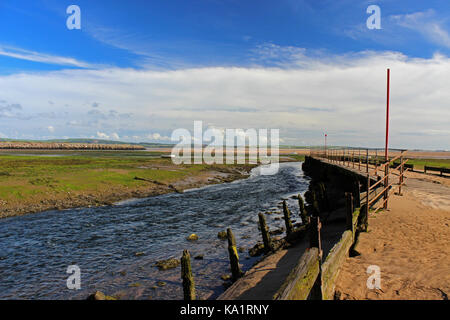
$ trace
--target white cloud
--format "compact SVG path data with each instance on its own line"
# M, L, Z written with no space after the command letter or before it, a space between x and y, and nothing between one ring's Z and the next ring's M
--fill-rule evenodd
M170 71L158 71L112 68L93 70L67 70L54 72L14 74L0 77L0 98L20 103L22 114L54 114L66 123L72 120L79 125L57 129L59 134L69 136L88 136L97 134L99 138L112 137L112 132L120 132L122 139L139 140L170 136L172 129L184 128L193 131L193 120L202 120L205 127L226 128L280 128L280 138L293 143L322 144L323 132L328 132L329 144L364 146L383 146L384 134L386 68L390 67L392 72L391 115L391 147L450 149L450 138L447 131L450 117L450 77L450 58L437 55L430 59L411 59L397 52L364 52L335 56L320 55L314 58L303 49L271 47L267 55L285 61L282 68L255 67L251 68L227 67L195 68ZM10 135L18 130L28 134L37 134L32 124L24 120L0 118L3 133ZM87 101L103 101L95 110ZM61 102L53 106L48 104L49 99ZM94 121L91 110L98 114Z
M449 33L446 29L443 21L438 18L436 13L433 9L429 9L429 10L421 12L417 12L409 14L399 15L394 15L389 18L394 22L401 26L415 31L421 34L430 41L443 46L450 48L450 37Z
M163 136L159 133L155 133L147 135L147 138L151 140L165 141L169 141L171 140L170 137L166 136Z
M115 140L119 140L120 138L118 134L116 133L112 133L111 136L112 139Z
M48 64L53 64L57 65L70 66L82 68L90 68L94 67L94 65L69 57L65 57L36 52L14 47L4 46L0 46L0 55L23 60L38 62Z
M55 131L54 127L52 126L48 126L47 128L50 133L54 133Z
M105 133L101 132L97 132L97 137L101 139L109 139L109 135L108 135Z

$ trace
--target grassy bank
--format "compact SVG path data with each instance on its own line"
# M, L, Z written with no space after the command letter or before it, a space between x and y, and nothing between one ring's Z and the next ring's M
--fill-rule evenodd
M79 206L108 204L114 201L132 197L140 197L154 195L206 184L220 182L238 178L243 171L248 171L251 166L239 165L174 165L170 159L162 159L153 153L133 152L127 152L115 153L94 151L96 152L60 153L51 153L44 156L5 154L0 155L0 216L7 216L56 208L60 209Z
M414 169L419 170L423 170L424 166L441 167L446 168L450 168L450 159L409 159L407 164L412 164L414 165Z

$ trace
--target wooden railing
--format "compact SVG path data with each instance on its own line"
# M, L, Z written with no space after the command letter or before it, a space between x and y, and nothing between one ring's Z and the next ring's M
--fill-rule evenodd
M400 151L400 154L387 160L383 160L379 154L379 149L340 148L338 149L318 150L310 152L310 156L326 161L333 164L345 167L358 172L358 173L367 177L366 190L366 195L360 200L365 202L367 212L380 200L382 195L383 200L381 204L373 210L376 212L382 209L387 209L389 199L390 191L394 185L398 185L398 194L402 196L402 187L405 183L405 173L413 167L405 165L409 159L405 159L406 150ZM378 192L376 196L369 200L369 195L374 192ZM397 176L390 182L392 176ZM380 187L384 188L380 191L377 191ZM373 179L377 182L372 183ZM401 162L397 163L398 159Z

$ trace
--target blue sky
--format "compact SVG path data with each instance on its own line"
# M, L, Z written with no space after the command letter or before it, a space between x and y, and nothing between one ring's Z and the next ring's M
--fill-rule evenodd
M320 144L324 131L328 132L331 144L382 146L385 75L387 66L392 69L393 84L392 147L450 149L450 123L448 86L450 77L450 3L446 1L402 1L398 0L368 1L231 0L99 1L7 1L0 1L0 113L0 137L41 139L71 137L93 137L137 141L166 141L174 129L182 127L192 130L193 120L203 120L205 127L228 128L278 128L285 144ZM66 8L73 3L81 8L81 30L68 30L66 26ZM381 8L381 30L370 30L366 27L367 7L374 4ZM368 118L368 112L375 112L377 116Z

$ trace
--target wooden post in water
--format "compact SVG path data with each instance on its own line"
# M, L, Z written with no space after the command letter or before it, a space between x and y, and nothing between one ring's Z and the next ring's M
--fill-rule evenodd
M304 203L304 201L301 195L299 193L298 198L299 206L299 210L300 216L302 220L302 224L308 224L308 220Z
M239 265L239 258L237 250L236 245L235 239L233 234L231 228L228 228L227 231L228 244L228 248L230 263L233 281L235 281L241 277L242 273L242 272Z
M259 218L260 227L262 235L264 246L264 248L266 252L271 251L273 251L273 247L272 243L268 229L265 218L263 213L260 213L258 214Z
M286 228L286 232L288 237L292 232L293 228L292 223L290 217L290 212L285 199L284 201L283 199L283 209L284 217Z
M181 276L183 284L184 301L185 300L189 301L197 299L196 298L195 289L195 282L192 273L190 259L190 255L188 250L184 250L183 253L181 260Z

